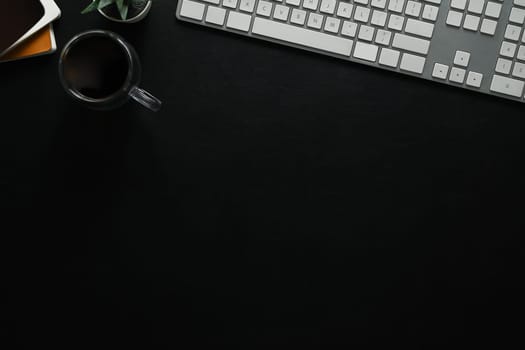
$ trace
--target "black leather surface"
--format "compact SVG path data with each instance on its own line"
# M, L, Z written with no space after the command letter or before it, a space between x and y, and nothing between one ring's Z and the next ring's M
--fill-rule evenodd
M57 66L58 55L0 65L2 196L3 215L0 245L2 264L0 337L8 343L33 349L47 344L70 349L138 345L145 349L164 349L377 348L379 343L401 343L407 348L437 348L523 342L523 240L525 117L521 104L453 88L175 21L176 1L158 0L145 22L130 26L111 24L97 14L79 15L86 2L61 0L63 16L55 28L60 49L75 33L92 28L111 29L123 35L137 48L143 64L143 86L164 101L163 111L154 115L132 103L115 112L89 112L68 99L58 83Z

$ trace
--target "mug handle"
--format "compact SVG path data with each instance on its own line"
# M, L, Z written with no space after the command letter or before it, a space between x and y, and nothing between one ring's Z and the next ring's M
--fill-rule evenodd
M145 107L149 109L154 112L158 112L161 108L162 102L154 96L148 92L138 87L134 87L130 90L129 94L133 99Z

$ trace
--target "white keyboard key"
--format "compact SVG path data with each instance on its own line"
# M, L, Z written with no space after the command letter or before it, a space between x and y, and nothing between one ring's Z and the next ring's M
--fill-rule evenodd
M454 82L459 84L463 84L465 76L466 71L463 69L455 67L453 67L450 72L449 81Z
M203 4L188 0L184 0L181 7L180 14L183 18L184 17L201 21L203 18L205 7Z
M399 60L400 53L399 51L386 48L382 48L379 60L379 64L394 68L396 68Z
M366 0L354 0L355 3L363 4L364 5L368 5L368 2L370 1Z
M513 58L516 50L516 44L504 41L501 46L500 53L500 55L506 57Z
M520 6L525 7L525 0L514 0L514 4Z
M496 19L499 18L501 11L502 5L494 2L489 1L487 4L485 11L485 16L491 17Z
M358 6L356 6L354 14L354 20L357 21L365 23L367 23L369 18L370 13L370 9L364 7Z
M468 11L477 14L481 14L483 10L484 6L485 0L469 0Z
M456 27L460 27L462 22L463 14L462 12L459 12L451 10L448 13L447 19L446 20L446 24L452 26Z
M342 1L340 1L338 7L337 12L337 16L342 17L348 19L350 18L353 10L353 5Z
M295 8L292 11L291 17L290 18L290 22L296 24L300 25L304 25L304 24L306 20L306 11Z
M402 13L405 1L406 0L391 0L389 1L388 10L393 12Z
M395 33L394 38L392 46L395 48L411 51L417 53L426 55L429 49L430 41L410 36L403 34Z
M303 8L306 9L313 10L313 11L317 10L318 4L318 0L304 0L303 3Z
M517 77L523 79L525 79L525 64L518 62L517 61L514 65L513 71L512 72L512 76Z
M328 14L334 14L335 9L336 5L336 0L322 0L320 8L320 12Z
M493 36L495 33L497 25L497 22L493 20L485 19L483 19L480 31L482 32L480 33L487 34Z
M211 4L218 5L219 5L220 1L221 0L202 0L209 3Z
M420 36L427 38L431 38L433 33L434 28L434 24L413 19L409 18L406 23L405 30L406 33L413 34L419 36Z
M372 0L371 2L371 6L377 8L384 9L386 6L386 0Z
M444 80L446 79L448 74L449 66L443 64L437 63L435 63L432 74L433 77L436 78Z
M400 31L403 29L404 23L405 18L397 15L390 15L389 21L388 24L388 28L394 30Z
M227 24L225 25L229 28L247 32L249 29L252 17L249 15L230 11L228 17Z
M358 26L356 23L348 21L344 21L342 26L341 33L344 36L353 37L351 38L355 37Z
M306 46L312 48L345 56L350 56L353 41L348 39L303 28L258 17L254 21L252 33L263 36L296 44Z
M507 25L504 36L505 39L513 41L518 41L520 37L521 29L521 27L509 24L510 25Z
M387 13L382 11L376 10L374 10L372 14L371 24L374 25L378 26L383 27L385 26L387 17Z
M254 11L255 5L255 0L240 0L240 2L239 9L244 12L252 13Z
M525 10L514 7L513 7L510 14L509 21L518 24L522 24L524 23L525 15Z
M490 90L491 91L503 94L520 98L522 96L523 90L525 83L522 81L510 78L497 75L494 75L491 83Z
M456 51L454 59L454 64L459 66L466 67L468 66L470 57L470 53L468 52L457 50L459 51Z
M483 78L483 74L471 71L468 74L466 84L467 86L479 88L481 85L482 80Z
M308 19L307 26L311 28L318 29L320 29L322 25L323 20L323 16L316 13L310 13L308 17Z
M400 69L411 72L420 74L423 72L424 66L426 59L423 57L410 54L406 53L404 53L401 60Z
M430 5L425 5L422 16L422 18L428 20L432 21L436 21L438 15L439 9L438 7Z
M362 40L370 42L372 41L375 30L374 28L366 25L361 25L359 31L358 38Z
M222 8L221 8L213 6L209 6L207 12L205 21L209 23L215 24L221 26L224 24L224 23L226 12L227 11Z
M306 24L308 27L316 29L321 29L321 27L323 24L323 16L317 13L310 13L308 16L308 21Z
M473 31L477 31L479 27L480 19L480 17L468 14L467 16L466 14L465 20L462 28Z
M273 4L267 1L263 0L259 0L258 6L257 9L257 14L262 16L269 17L271 13L272 7L273 9Z
M405 11L405 14L408 16L415 17L419 17L421 11L422 5L420 2L417 2L410 0L407 3Z
M464 10L466 6L466 0L451 0L450 5L450 7L456 9L460 10Z
M325 23L324 30L328 32L334 33L338 33L339 31L340 24L340 20L336 18L331 17L327 17Z
M438 5L441 4L441 0L425 0L428 2L433 3Z
M506 59L500 58L498 58L496 65L495 71L502 74L509 74L511 69L512 63L512 61Z
M376 43L381 45L388 46L390 45L391 37L391 32L385 30L379 29L378 28L375 40Z
M233 9L237 7L238 0L223 0L223 7L232 8L234 8Z
M355 45L353 56L356 58L372 62L375 62L377 58L378 48L378 46L361 42L356 42Z
M273 16L273 18L279 20L283 21L287 21L288 20L289 12L289 7L288 7L281 5L276 5L275 8ZM234 12L229 12L232 13Z
M286 0L286 5L297 6L299 6L301 1L302 0Z
M518 51L517 56L518 60L525 61L525 46L520 45Z

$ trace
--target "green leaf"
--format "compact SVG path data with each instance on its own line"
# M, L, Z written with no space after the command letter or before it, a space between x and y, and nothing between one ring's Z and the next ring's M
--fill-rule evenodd
M127 5L125 6L119 11L122 19L125 20L127 19L128 10L128 6Z
M101 0L94 0L91 4L86 7L81 13L81 14L85 14L86 13L91 12L97 9L99 5L100 1Z
M115 3L115 0L100 0L100 4L99 4L98 8L101 9L105 7L114 3Z
M125 5L124 0L116 0L116 4L120 14L120 15L123 21L127 19L128 9L129 8L127 2Z
M129 6L131 5L137 8L143 7L149 0L94 0L80 13L84 14L93 11L97 9L102 9L110 5L115 5L117 8L119 13L122 20L126 20L129 12Z

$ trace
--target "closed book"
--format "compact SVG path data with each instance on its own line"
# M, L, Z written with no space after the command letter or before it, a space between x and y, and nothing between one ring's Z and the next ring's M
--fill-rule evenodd
M59 8L53 0L2 0L2 9L0 12L0 58L15 48L47 26L61 15Z
M50 54L56 51L56 42L52 25L50 23L48 26L42 29L9 52L0 58L0 62L7 62L27 58Z

